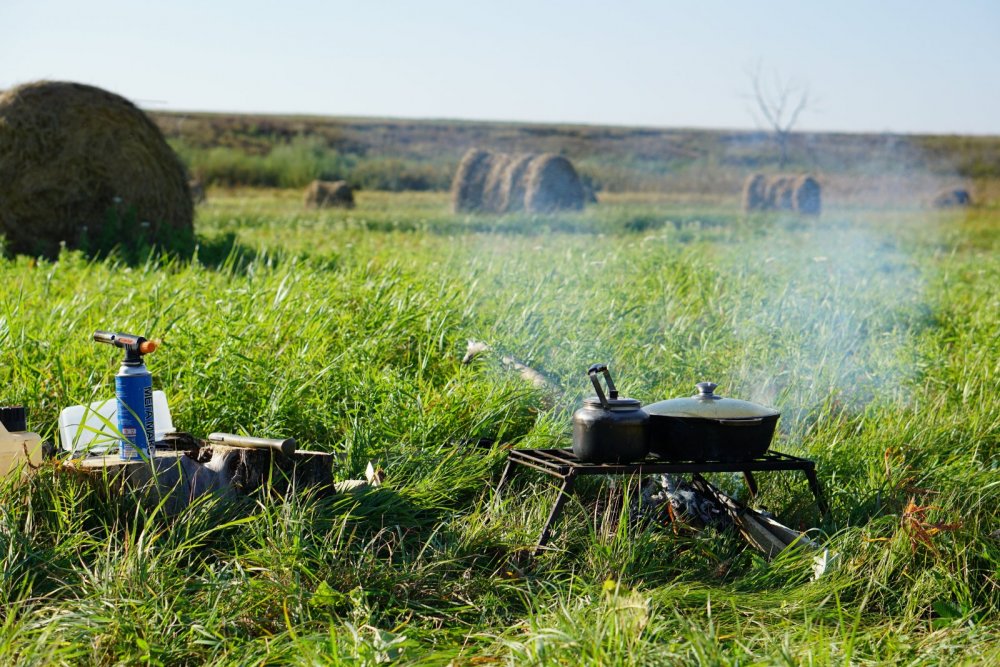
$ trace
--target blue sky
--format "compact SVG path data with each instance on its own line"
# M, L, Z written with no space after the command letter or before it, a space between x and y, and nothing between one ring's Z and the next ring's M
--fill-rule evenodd
M40 78L88 82L117 92L150 109L244 111L345 115L483 119L683 127L753 128L748 71L759 64L762 72L808 86L812 100L797 127L818 130L1000 134L1000 2L840 1L814 2L693 0L689 2L487 1L359 2L176 0L171 2L48 0L0 0L0 88Z

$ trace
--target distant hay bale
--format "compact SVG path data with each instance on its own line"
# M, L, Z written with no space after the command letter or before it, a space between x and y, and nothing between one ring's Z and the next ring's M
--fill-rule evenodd
M972 199L970 193L964 189L949 189L939 192L932 200L932 206L936 208L947 208L966 207L972 205Z
M491 165L491 152L479 149L470 149L465 154L460 162L453 179L451 195L453 212L477 212L482 210L484 189Z
M0 233L5 235L9 252L56 256L60 246L96 248L92 245L98 238L109 243L146 241L157 245L193 235L193 205L184 166L166 142L158 127L139 109L123 97L98 88L77 83L41 81L15 87L0 95Z
M306 189L304 201L307 208L321 208L336 207L352 209L355 205L353 188L345 181L338 181L332 182L328 181L314 180Z
M821 208L821 188L817 180L809 175L803 175L795 178L793 193L793 206L794 210L803 215L819 215Z
M509 202L509 197L505 189L507 185L505 178L508 167L515 158L509 155L501 153L491 153L487 160L486 176L484 181L482 199L481 210L485 212L495 212L499 213L506 212L506 208Z
M553 154L535 155L530 154L512 155L471 148L462 158L452 183L452 209L456 212L472 212L505 213L523 210L546 213L564 210L581 210L584 204L584 191L578 175L572 165L566 158Z
M535 159L536 155L529 153L515 156L508 162L503 175L502 196L500 212L515 212L522 211L524 207L526 176L531 161Z
M562 156L551 154L542 154L531 161L526 172L525 199L525 210L535 213L548 213L566 210L582 210L584 206L584 193L579 177L569 160Z
M744 183L742 198L742 207L744 212L760 211L767 209L767 187L768 179L766 175L758 173L749 175Z
M742 207L744 212L767 211L793 211L805 215L819 215L821 208L821 186L815 178L809 175L795 175L783 174L767 176L763 174L756 173L748 176L744 183L742 195Z
M795 176L779 175L769 179L766 192L766 200L768 209L781 211L788 210L793 210L793 198L795 183Z

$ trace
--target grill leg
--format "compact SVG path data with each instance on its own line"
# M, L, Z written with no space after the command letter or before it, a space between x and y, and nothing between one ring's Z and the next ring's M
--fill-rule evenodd
M548 518L539 538L538 544L533 553L533 556L538 556L543 550L550 538L552 527L557 520L569 495L572 491L575 480L571 471L564 479L557 498L551 510Z
M810 466L804 469L810 488L816 500L817 505L822 515L825 519L828 515L829 509L823 494L816 475L814 467Z
M756 498L758 491L758 487L755 478L753 474L750 470L744 470L743 475L745 480L750 494L750 498L752 499Z

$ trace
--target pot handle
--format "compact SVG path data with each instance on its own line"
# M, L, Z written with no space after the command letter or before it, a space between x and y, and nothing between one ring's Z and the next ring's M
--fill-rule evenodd
M612 380L607 364L596 363L592 365L588 370L588 374L594 386L595 390L603 408L609 409L608 401L601 386L598 376L598 372L604 375L608 388L608 394L612 400L618 399L618 392Z
M731 426L755 426L760 424L763 422L763 418L741 418L739 419L719 419L716 421L720 424Z

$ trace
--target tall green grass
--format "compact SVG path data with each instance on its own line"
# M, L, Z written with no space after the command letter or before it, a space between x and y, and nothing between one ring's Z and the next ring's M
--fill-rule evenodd
M0 489L0 565L3 608L0 661L44 664L376 664L473 664L484 659L513 664L989 663L997 658L1000 560L998 442L1000 431L996 223L986 212L970 218L828 210L819 221L738 217L727 210L624 203L569 217L480 219L449 216L440 200L370 197L353 212L302 214L292 198L218 200L201 211L202 241L233 234L231 254L210 263L153 257L139 265L66 253L55 262L4 259L0 267L0 380L5 402L30 405L29 426L52 438L59 408L112 394L117 358L88 339L94 328L112 328L164 338L164 346L148 359L156 387L167 391L176 426L197 433L242 429L261 435L295 435L302 447L339 453L338 478L357 477L370 459L388 472L384 488L354 496L260 497L240 506L204 498L178 518L110 498L106 491L50 464L26 479L7 478ZM584 370L593 361L608 361L622 391L645 402L691 393L694 381L713 379L723 394L767 402L783 412L774 448L814 458L833 512L821 520L803 479L791 474L761 475L762 502L787 524L811 529L828 553L827 573L813 582L813 553L800 550L767 563L730 533L631 525L608 483L581 483L547 552L528 568L519 556L534 544L554 496L552 481L523 473L498 500L490 492L508 446L569 446L570 413L587 392ZM502 367L506 353L553 376L562 392L550 398ZM468 338L486 340L494 350L464 367L460 362ZM742 494L736 480L719 476L717 483ZM927 510L906 516L909 501Z

